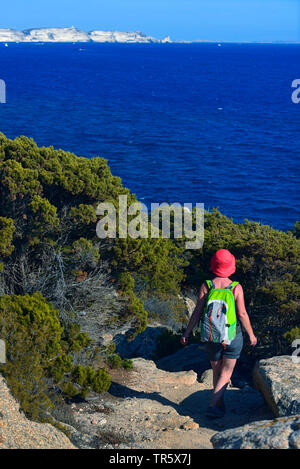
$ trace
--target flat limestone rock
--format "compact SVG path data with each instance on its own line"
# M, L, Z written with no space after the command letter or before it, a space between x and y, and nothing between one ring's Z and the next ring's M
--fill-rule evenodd
M155 388L155 390L165 384L179 384L189 386L195 384L197 380L197 374L191 370L187 371L175 372L170 372L157 368L155 363L150 360L146 360L142 358L136 358L132 360L134 369L131 374L133 381L136 374L137 380L136 384L133 388L137 390Z
M294 415L300 414L300 364L293 363L291 356L279 356L261 360L256 364L253 373L253 377L255 385L262 394L265 400L276 417Z
M241 427L231 429L215 434L211 439L214 449L300 449L300 415L297 416L283 417L272 420L266 420L245 425Z

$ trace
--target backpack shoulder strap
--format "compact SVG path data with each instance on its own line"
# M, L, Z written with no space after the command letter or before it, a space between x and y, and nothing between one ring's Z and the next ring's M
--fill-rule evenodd
M233 293L235 288L239 283L238 281L234 281L224 289L228 289L229 290Z
M198 328L201 322L204 318L206 313L207 308L207 304L210 291L215 288L215 286L212 280L205 280L205 283L208 289L207 299L200 317L199 316L198 326Z
M215 287L215 286L212 280L206 280L206 284L207 284L209 290L212 289L216 288Z

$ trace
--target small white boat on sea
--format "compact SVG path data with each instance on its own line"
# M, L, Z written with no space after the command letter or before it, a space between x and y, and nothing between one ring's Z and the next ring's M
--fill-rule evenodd
M6 43L3 44L5 45L3 46L8 47L8 44Z
M221 47L223 45L221 44L219 42L218 47Z

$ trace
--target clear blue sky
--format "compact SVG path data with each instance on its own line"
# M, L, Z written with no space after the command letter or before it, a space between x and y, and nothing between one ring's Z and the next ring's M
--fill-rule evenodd
M300 41L300 0L7 0L1 4L0 13L0 27L5 28L23 29L37 27L57 27L74 26L88 31L94 29L133 31L141 31L159 38L169 34L173 40L186 40L255 41Z

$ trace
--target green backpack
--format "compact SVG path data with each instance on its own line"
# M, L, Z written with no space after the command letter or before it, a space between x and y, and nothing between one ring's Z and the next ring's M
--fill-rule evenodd
M234 288L238 285L239 282L233 282L224 289L216 288L212 280L206 280L207 285L209 290L207 299L202 316L199 322L200 324L200 329L201 341L206 342L221 343L225 345L229 345L236 335L236 321L235 299L233 293Z

